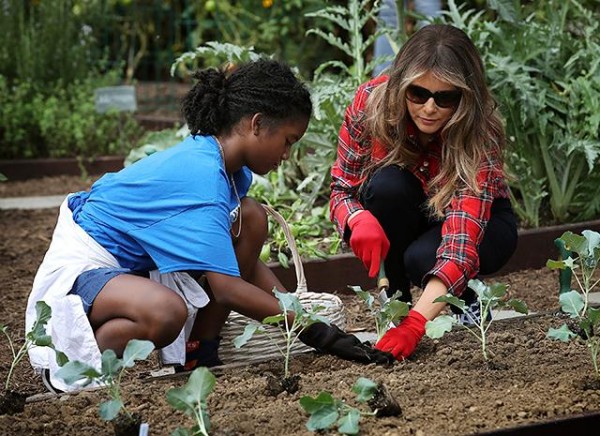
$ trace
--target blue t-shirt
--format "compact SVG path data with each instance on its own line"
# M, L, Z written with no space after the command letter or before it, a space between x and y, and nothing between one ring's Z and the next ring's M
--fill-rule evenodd
M189 270L210 271L239 276L239 270L230 234L233 213L239 204L228 177L216 140L209 136L190 136L176 146L143 159L116 173L106 174L94 184L89 192L80 192L69 200L75 222L116 258L122 267L138 271L146 271L158 268L161 273ZM252 180L250 169L244 167L233 175L240 199L246 195Z

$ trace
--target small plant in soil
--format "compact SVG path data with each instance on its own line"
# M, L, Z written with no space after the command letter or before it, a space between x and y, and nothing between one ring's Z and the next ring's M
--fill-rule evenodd
M198 435L207 436L210 429L210 423L207 404L207 397L213 391L216 379L214 375L205 367L201 367L194 370L190 376L186 384L181 388L173 388L167 392L167 402L176 409L182 411L187 415L192 417L195 421L195 425L189 430L179 426L172 434L172 436L183 436Z
M467 310L465 302L457 297L450 294L436 298L433 302L443 302L458 308L470 318L472 322L471 326L461 324L455 317L448 315L442 315L426 323L426 333L429 338L436 339L442 337L445 333L450 332L455 325L464 328L480 342L484 360L488 361L489 357L488 352L488 331L493 321L491 314L491 310L509 307L518 312L524 314L528 313L527 307L523 301L516 299L511 299L507 298L507 285L499 283L494 283L487 285L479 280L469 280L468 285L477 295L479 299L481 317L478 320L473 318Z
M26 396L22 393L11 390L11 380L15 369L31 348L35 346L48 347L55 349L57 362L60 366L64 364L69 360L63 352L57 351L52 342L52 338L46 333L46 326L51 317L52 313L51 308L43 301L36 302L36 319L31 330L26 334L24 344L17 350L13 341L8 333L8 327L4 325L0 324L0 331L4 334L7 339L13 358L9 371L5 379L4 388L4 392L0 399L0 414L11 414L23 412L24 408Z
M122 399L121 388L122 377L126 373L126 369L134 366L136 360L145 360L154 349L152 341L131 339L128 343L123 353L123 358L119 359L114 351L110 349L103 351L101 359L101 371L85 363L78 361L72 361L67 363L57 372L57 376L63 379L66 383L71 385L80 382L82 386L86 386L93 382L106 386L111 400L99 404L99 415L104 420L113 422L114 431L116 435L138 435L142 417L136 413L132 413L127 410Z
M595 280L594 276L600 260L600 233L588 230L584 230L580 236L571 232L566 232L559 238L570 255L565 260L548 260L547 265L550 269L557 269L563 271L570 271L576 282L579 289L561 293L559 299L562 311L568 314L573 321L570 328L567 324L563 324L559 329L550 328L547 334L548 337L566 342L574 338L578 338L584 342L590 351L592 362L596 376L600 379L600 372L598 362L598 356L600 352L600 309L590 306L589 295L598 284L600 280Z
M308 309L303 307L297 296L291 293L283 293L274 289L273 293L278 300L282 312L277 315L266 317L261 324L254 322L248 324L245 328L243 333L235 338L233 342L236 348L242 348L256 333L267 334L276 346L284 359L283 378L280 380L272 378L268 379L268 391L275 396L284 390L291 394L299 390L299 375L290 376L289 365L292 348L299 339L299 335L309 326L316 322L322 322L329 324L329 320L317 314L325 307L316 305ZM279 333L285 341L285 346L280 346L275 335ZM294 321L290 324L288 317L288 312L294 312Z
M379 305L375 305L375 297L368 291L364 291L360 286L349 286L366 306L370 314L375 321L377 340L381 339L389 327L391 323L397 324L403 318L408 314L410 308L408 303L399 300L402 292L397 292L389 299Z
M316 397L304 396L299 400L301 406L310 417L305 427L310 431L319 431L331 429L337 427L338 433L354 435L360 432L359 424L362 416L400 416L401 408L384 386L361 376L352 387L352 391L357 394L356 401L360 403L367 403L372 411L364 411L348 405L342 400L334 398L331 393L322 391Z

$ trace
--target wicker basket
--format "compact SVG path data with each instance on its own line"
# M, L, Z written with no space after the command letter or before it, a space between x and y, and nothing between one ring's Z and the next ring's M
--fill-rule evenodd
M245 345L241 349L236 349L232 342L234 338L242 334L247 324L254 321L236 312L231 313L221 332L222 338L219 353L222 360L226 363L253 362L281 358L280 348L285 348L285 341L277 328L270 326L265 326L265 330L269 330L269 334L257 334ZM288 225L282 216L269 206L263 205L267 213L273 217L281 226L291 251L297 279L297 288L295 293L304 307L310 308L313 304L326 307L319 314L329 319L331 323L335 324L343 330L345 326L345 321L342 302L339 297L329 293L317 293L308 291L302 263L293 237ZM296 354L313 350L297 340L292 349L291 353Z

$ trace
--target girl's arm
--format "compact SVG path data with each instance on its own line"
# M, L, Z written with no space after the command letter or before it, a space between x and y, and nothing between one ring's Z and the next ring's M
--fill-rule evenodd
M242 278L214 272L206 272L206 276L215 300L219 304L258 321L262 321L266 316L272 316L281 313L278 301L273 295L258 287L242 279Z

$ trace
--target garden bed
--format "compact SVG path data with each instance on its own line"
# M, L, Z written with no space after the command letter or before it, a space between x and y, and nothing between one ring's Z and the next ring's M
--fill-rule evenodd
M286 393L273 397L265 393L265 374L280 371L280 362L268 362L247 367L215 371L217 378L216 386L208 401L214 435L254 435L309 434L304 426L307 419L298 402L302 395L316 396L321 390L330 391L334 396L355 405L351 385L361 376L383 382L402 408L401 417L380 418L366 417L361 422L362 434L393 435L470 434L535 422L544 422L584 413L597 412L600 408L600 391L588 387L591 367L585 348L574 343L565 344L545 339L545 332L550 325L557 327L560 321L550 316L496 323L490 336L495 357L493 365L484 363L476 341L462 332L453 333L438 341L424 340L410 361L399 363L390 368L358 365L326 356L304 355L293 359L291 371L301 375L301 390L292 396ZM22 414L10 417L0 417L0 428L8 429L15 434L67 434L92 435L110 433L110 426L99 419L97 412L98 403L106 399L106 392L94 391L28 403ZM179 425L191 427L191 421L168 406L165 395L169 389L183 384L187 378L181 376L159 380L137 379L124 386L130 408L141 413L150 425L151 434L168 434Z
M325 356L305 355L294 359L291 370L302 374L301 388L298 394L269 397L264 393L265 373L280 369L279 363L275 362L219 371L215 392L208 398L214 434L230 435L243 434L307 434L304 424L307 419L297 401L303 395L315 395L321 390L329 390L337 397L354 401L350 388L359 375L384 382L404 410L400 418L364 418L362 424L362 434L468 434L528 423L546 421L600 410L600 393L594 389L585 389L584 382L593 370L585 347L576 343L566 344L545 339L545 333L549 325L557 327L563 322L548 315L510 322L500 321L492 326L491 348L496 354L496 369L489 368L483 361L476 342L461 332L452 333L437 342L425 338L410 361L387 368L358 365ZM20 342L24 323L24 310L35 272L49 244L56 218L57 210L0 210L0 233L5 236L0 242L0 278L4 284L0 318ZM109 434L112 428L98 418L97 405L107 397L103 391L95 391L29 403L21 415L0 417L0 434ZM136 367L125 386L126 397L134 410L139 410L150 424L150 434L169 434L177 425L192 426L189 420L166 404L165 391L186 381L185 377L149 381L145 376L158 365L153 355L150 360ZM552 312L559 305L556 273L545 269L519 271L492 279L509 284L512 297L523 299L533 312ZM58 194L87 187L91 181L79 181L60 177L53 192L50 177L33 192L17 184L0 184L0 196ZM23 362L15 376L16 387L30 396L46 392L40 379L34 375L27 362ZM358 301L350 295L341 295L350 328L373 328ZM6 374L10 363L9 353L4 339L0 339L0 374Z

